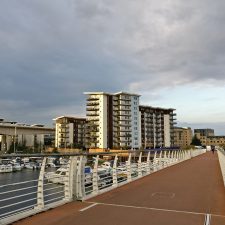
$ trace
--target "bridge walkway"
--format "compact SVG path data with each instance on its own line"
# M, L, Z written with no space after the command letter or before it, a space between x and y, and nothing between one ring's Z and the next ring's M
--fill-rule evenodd
M203 225L207 219L210 225L225 225L225 191L218 159L217 153L208 152L207 153L157 172L138 180L84 202L74 202L65 205L17 222L16 225L63 225L67 224L74 225L134 225L140 224L155 225Z

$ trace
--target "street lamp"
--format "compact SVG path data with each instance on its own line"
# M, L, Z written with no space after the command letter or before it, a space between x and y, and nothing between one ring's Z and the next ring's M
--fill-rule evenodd
M14 155L16 152L16 126L15 124L15 128L14 141Z

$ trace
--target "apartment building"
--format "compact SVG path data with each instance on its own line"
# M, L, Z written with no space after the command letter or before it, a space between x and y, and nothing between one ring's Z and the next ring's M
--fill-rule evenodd
M122 92L118 92L120 93L115 93L113 96L113 146L117 147L118 148L126 148L139 149L140 147L140 138L139 134L140 132L139 109L139 99L140 95Z
M141 144L142 148L148 148L169 147L174 146L174 128L176 117L175 119L176 114L174 113L175 109L169 108L170 109L149 106L145 106L141 105L142 106L139 106L140 113L141 129Z
M208 136L206 142L205 146L206 145L210 145L211 147L211 145L218 146L224 146L225 144L225 136Z
M86 141L86 146L89 148L129 148L138 149L140 146L140 141L139 132L140 128L139 121L139 99L140 95L130 93L122 92L114 93L114 94L102 92L84 92L87 96L86 111L87 120Z
M191 145L192 141L192 135L193 137L192 131L190 127L175 127L174 130L174 138L175 146L179 147L184 148Z
M65 116L61 116L54 119L52 120L55 120L55 147L60 148L83 148L85 145L85 134L86 118L74 117Z
M214 135L214 130L209 128L205 128L207 129L194 129L194 135L196 135L196 136L201 142L201 144L206 146L207 144L207 137L210 137L208 136L213 137Z

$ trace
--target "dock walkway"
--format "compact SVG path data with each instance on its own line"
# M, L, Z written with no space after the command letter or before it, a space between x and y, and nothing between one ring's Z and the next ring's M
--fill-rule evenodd
M143 178L101 195L84 202L73 202L65 205L14 223L16 225L110 225L189 225L225 225L225 191L218 159L217 153L208 152L207 153L186 161L151 174Z

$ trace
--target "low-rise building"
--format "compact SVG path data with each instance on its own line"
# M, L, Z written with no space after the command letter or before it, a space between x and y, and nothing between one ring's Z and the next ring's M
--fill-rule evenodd
M2 152L6 152L10 150L15 152L19 151L25 147L29 148L34 150L41 151L44 149L45 145L45 140L44 136L47 135L53 135L55 131L54 132L54 128L50 128L46 127L43 125L33 124L35 125L30 125L13 121L7 121L3 119L0 119L0 151Z
M194 129L194 135L196 135L196 137L200 140L202 145L205 146L207 145L207 137L212 136L210 137L214 136L214 129L208 128L204 128L206 129Z
M208 145L220 146L224 146L225 144L225 136L208 136L206 140L206 145L210 146Z
M176 127L174 128L174 132L175 140L174 138L175 144L175 146L179 147L184 148L191 145L192 139L192 135L193 137L192 131L190 127Z

